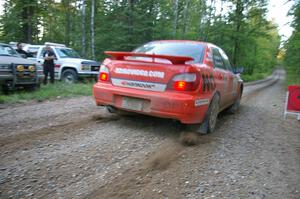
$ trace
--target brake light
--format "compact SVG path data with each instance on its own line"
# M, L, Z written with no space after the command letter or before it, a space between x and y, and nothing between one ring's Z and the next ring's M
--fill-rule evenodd
M101 73L100 76L100 80L105 81L109 80L108 79L108 74L106 73Z
M177 90L186 90L187 84L187 82L183 81L178 81L174 83L174 89Z
M108 81L110 80L109 75L109 70L105 65L101 65L99 72L99 81L109 82Z
M197 89L199 85L199 79L198 74L194 73L183 73L185 74L180 74L173 77L173 78L170 82L168 86L169 89L179 91L193 91Z

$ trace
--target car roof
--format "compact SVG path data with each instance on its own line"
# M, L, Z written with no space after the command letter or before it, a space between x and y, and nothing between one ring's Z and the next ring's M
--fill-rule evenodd
M45 45L28 45L24 46L24 49L27 49L31 47L45 48L47 46ZM63 49L61 48L66 49L72 49L72 48L60 46L54 46L50 45L51 48L56 48Z
M179 43L195 43L202 44L206 45L211 43L207 42L193 40L155 40L157 41L152 41L154 44L155 42L164 43L172 42Z
M45 45L32 45L30 44L23 47L41 47Z
M151 42L155 43L157 42L158 43L166 43L170 42L181 43L188 43L201 44L205 46L212 47L220 48L220 47L216 45L209 42L200 41L192 40L159 40L150 42L148 43L153 43Z

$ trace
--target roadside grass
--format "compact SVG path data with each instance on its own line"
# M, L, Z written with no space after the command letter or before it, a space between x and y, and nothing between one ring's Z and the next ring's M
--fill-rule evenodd
M272 74L272 71L269 71L267 72L254 73L251 75L245 74L241 74L241 78L245 81L243 82L249 82L258 80L263 79Z
M300 85L300 69L297 71L289 69L287 69L286 72L287 72L286 79L286 83L287 87L289 85Z
M86 83L82 83L70 84L59 82L55 82L55 84L41 85L41 87L40 88L36 90L31 92L22 90L16 91L10 94L6 95L2 93L0 93L0 103L16 103L30 101L30 100L37 101L42 101L51 99L64 98L72 97L77 96L87 96L92 95L92 87L94 83L90 82Z

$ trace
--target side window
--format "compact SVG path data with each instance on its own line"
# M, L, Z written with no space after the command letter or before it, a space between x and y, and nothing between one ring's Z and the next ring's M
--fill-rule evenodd
M213 58L214 66L221 69L227 70L226 66L224 65L223 60L218 50L219 49L213 48Z
M45 52L45 48L44 47L41 51L40 56L39 54L39 58L41 58L42 60L43 56L44 52ZM52 47L53 52L55 55L57 57L55 52L53 48Z
M39 58L43 58L43 55L45 51L45 49L44 47L41 51L41 54L40 52Z
M227 56L224 52L224 51L220 49L221 50L219 50L221 55L226 68L228 68L226 69L232 72L233 70L230 62L228 57Z
M30 47L29 46L28 51L32 56L32 57L36 58L37 54L39 48L34 47Z

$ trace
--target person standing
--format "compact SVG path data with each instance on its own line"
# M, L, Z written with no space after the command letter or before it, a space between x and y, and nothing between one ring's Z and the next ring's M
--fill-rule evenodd
M48 74L50 74L50 83L54 83L54 61L56 58L56 57L50 45L46 45L45 50L44 54L43 52L43 57L44 61L43 68L45 77L44 78L44 85L48 84L47 83L48 78Z

